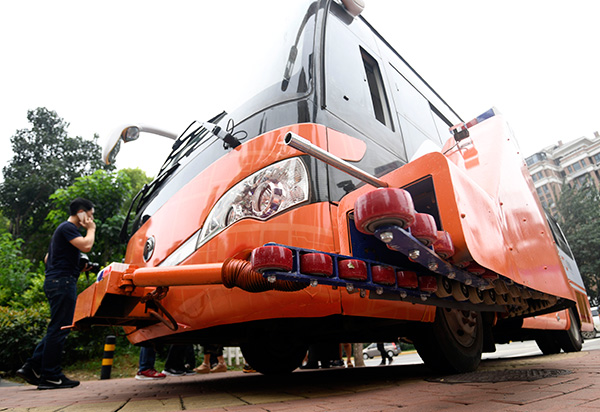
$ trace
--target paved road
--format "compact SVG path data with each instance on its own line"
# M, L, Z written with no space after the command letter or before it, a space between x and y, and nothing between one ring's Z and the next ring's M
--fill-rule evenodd
M507 358L543 355L534 341L526 342L514 342L510 344L496 345L496 352L483 354L482 359L502 359ZM393 365L405 365L422 364L422 361L416 352L410 352L394 357ZM596 350L600 349L600 338L584 341L583 350ZM365 360L365 366L379 366L382 359L378 356L372 359Z
M487 356L476 373L441 377L435 376L421 363L417 355L406 354L396 357L392 366L308 371L299 371L283 377L274 377L236 372L220 374L167 379L150 383L127 379L83 382L78 388L52 391L39 391L32 386L0 387L0 411L28 412L73 411L127 412L134 411L237 411L241 412L290 411L399 411L467 411L600 411L600 338L585 343L583 352L543 356L531 342L499 346L499 352ZM508 357L495 360L501 354Z

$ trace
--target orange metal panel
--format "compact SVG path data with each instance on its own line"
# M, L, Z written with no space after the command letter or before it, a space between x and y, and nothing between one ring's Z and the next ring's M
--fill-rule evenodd
M394 187L402 187L429 175L433 179L443 230L449 232L455 245L456 252L451 261L460 264L473 260L482 266L512 279L516 282L550 294L575 300L537 197L533 194L533 186L525 165L512 140L512 135L501 116L497 116L474 127L471 133L472 141L465 149L451 149L446 156L440 153L429 153L381 178ZM345 213L353 208L356 198L374 188L366 186L351 193L340 202L340 237L348 240L348 233L345 224ZM341 253L349 253L347 242L341 245Z
M567 310L562 310L557 312L548 314L542 315L526 318L523 321L523 328L526 329L557 330L568 330L570 327L570 318L568 314Z
M325 127L313 124L301 124L280 129L255 138L234 149L207 168L178 192L147 222L136 232L129 242L125 262L141 266L156 266L177 248L183 241L191 236L202 224L216 201L231 187L251 174L279 160L299 155L299 152L283 143L283 136L290 131L305 136L311 136L313 143L326 150L327 144ZM157 241L153 257L145 263L142 258L144 245L147 237L153 235ZM258 234L257 229L252 229L253 234ZM288 232L289 227L279 228ZM222 261L213 258L210 262ZM319 230L315 225L312 230Z
M416 321L433 322L436 308L432 306L419 305L406 302L377 299L370 299L371 292L366 290L367 296L364 298L360 298L357 290L349 294L345 289L341 289L341 294L343 314L350 316L366 316L378 318L397 319Z
M360 161L365 155L367 146L365 142L361 140L336 131L332 129L327 129L328 139L328 152L344 160L355 162Z

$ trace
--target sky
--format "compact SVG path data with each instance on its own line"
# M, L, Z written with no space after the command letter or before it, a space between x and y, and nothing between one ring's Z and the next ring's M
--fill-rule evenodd
M270 24L286 24L275 17L277 9L288 5L285 0L193 0L162 1L146 0L108 0L101 2L61 0L0 1L0 166L4 167L12 157L10 139L18 129L28 128L27 111L41 106L54 111L69 124L68 134L90 139L98 133L101 145L112 130L125 123L143 123L180 133L192 120L205 120L224 110L232 111L241 101L249 75L245 62L256 36L267 35ZM458 113L466 121L494 106L503 113L514 131L525 157L561 140L568 141L600 131L600 28L598 24L600 1L594 0L495 0L367 0L363 15ZM139 167L151 176L155 175L168 152L170 142L163 138L147 135L138 141L123 146L116 167ZM273 15L269 25L255 25L256 18Z

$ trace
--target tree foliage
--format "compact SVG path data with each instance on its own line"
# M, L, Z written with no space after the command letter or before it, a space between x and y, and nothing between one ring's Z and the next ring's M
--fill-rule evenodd
M68 124L53 111L43 108L28 111L27 118L32 128L18 130L11 140L14 157L3 169L4 180L0 186L0 209L5 217L10 220L10 231L15 238L24 238L24 255L34 260L43 258L48 233L40 232L49 208L49 198L57 189L66 188L78 177L89 175L98 169L113 170L114 166L104 165L101 160L101 149L97 143L97 134L91 141L78 137L69 137L67 131Z
M30 270L32 266L31 262L21 256L21 247L23 242L21 239L13 240L11 233L4 233L0 235L0 306L6 306L12 301L20 299L23 295L30 285Z
M573 252L590 298L594 304L598 304L600 287L600 194L594 185L590 184L579 188L564 187L559 201L557 205L563 231Z

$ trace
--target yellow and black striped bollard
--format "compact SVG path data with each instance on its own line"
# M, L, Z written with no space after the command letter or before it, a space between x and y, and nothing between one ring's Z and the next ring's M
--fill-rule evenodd
M104 351L102 362L101 373L100 379L110 379L113 362L114 353L115 349L116 337L112 335L108 335L105 342Z

